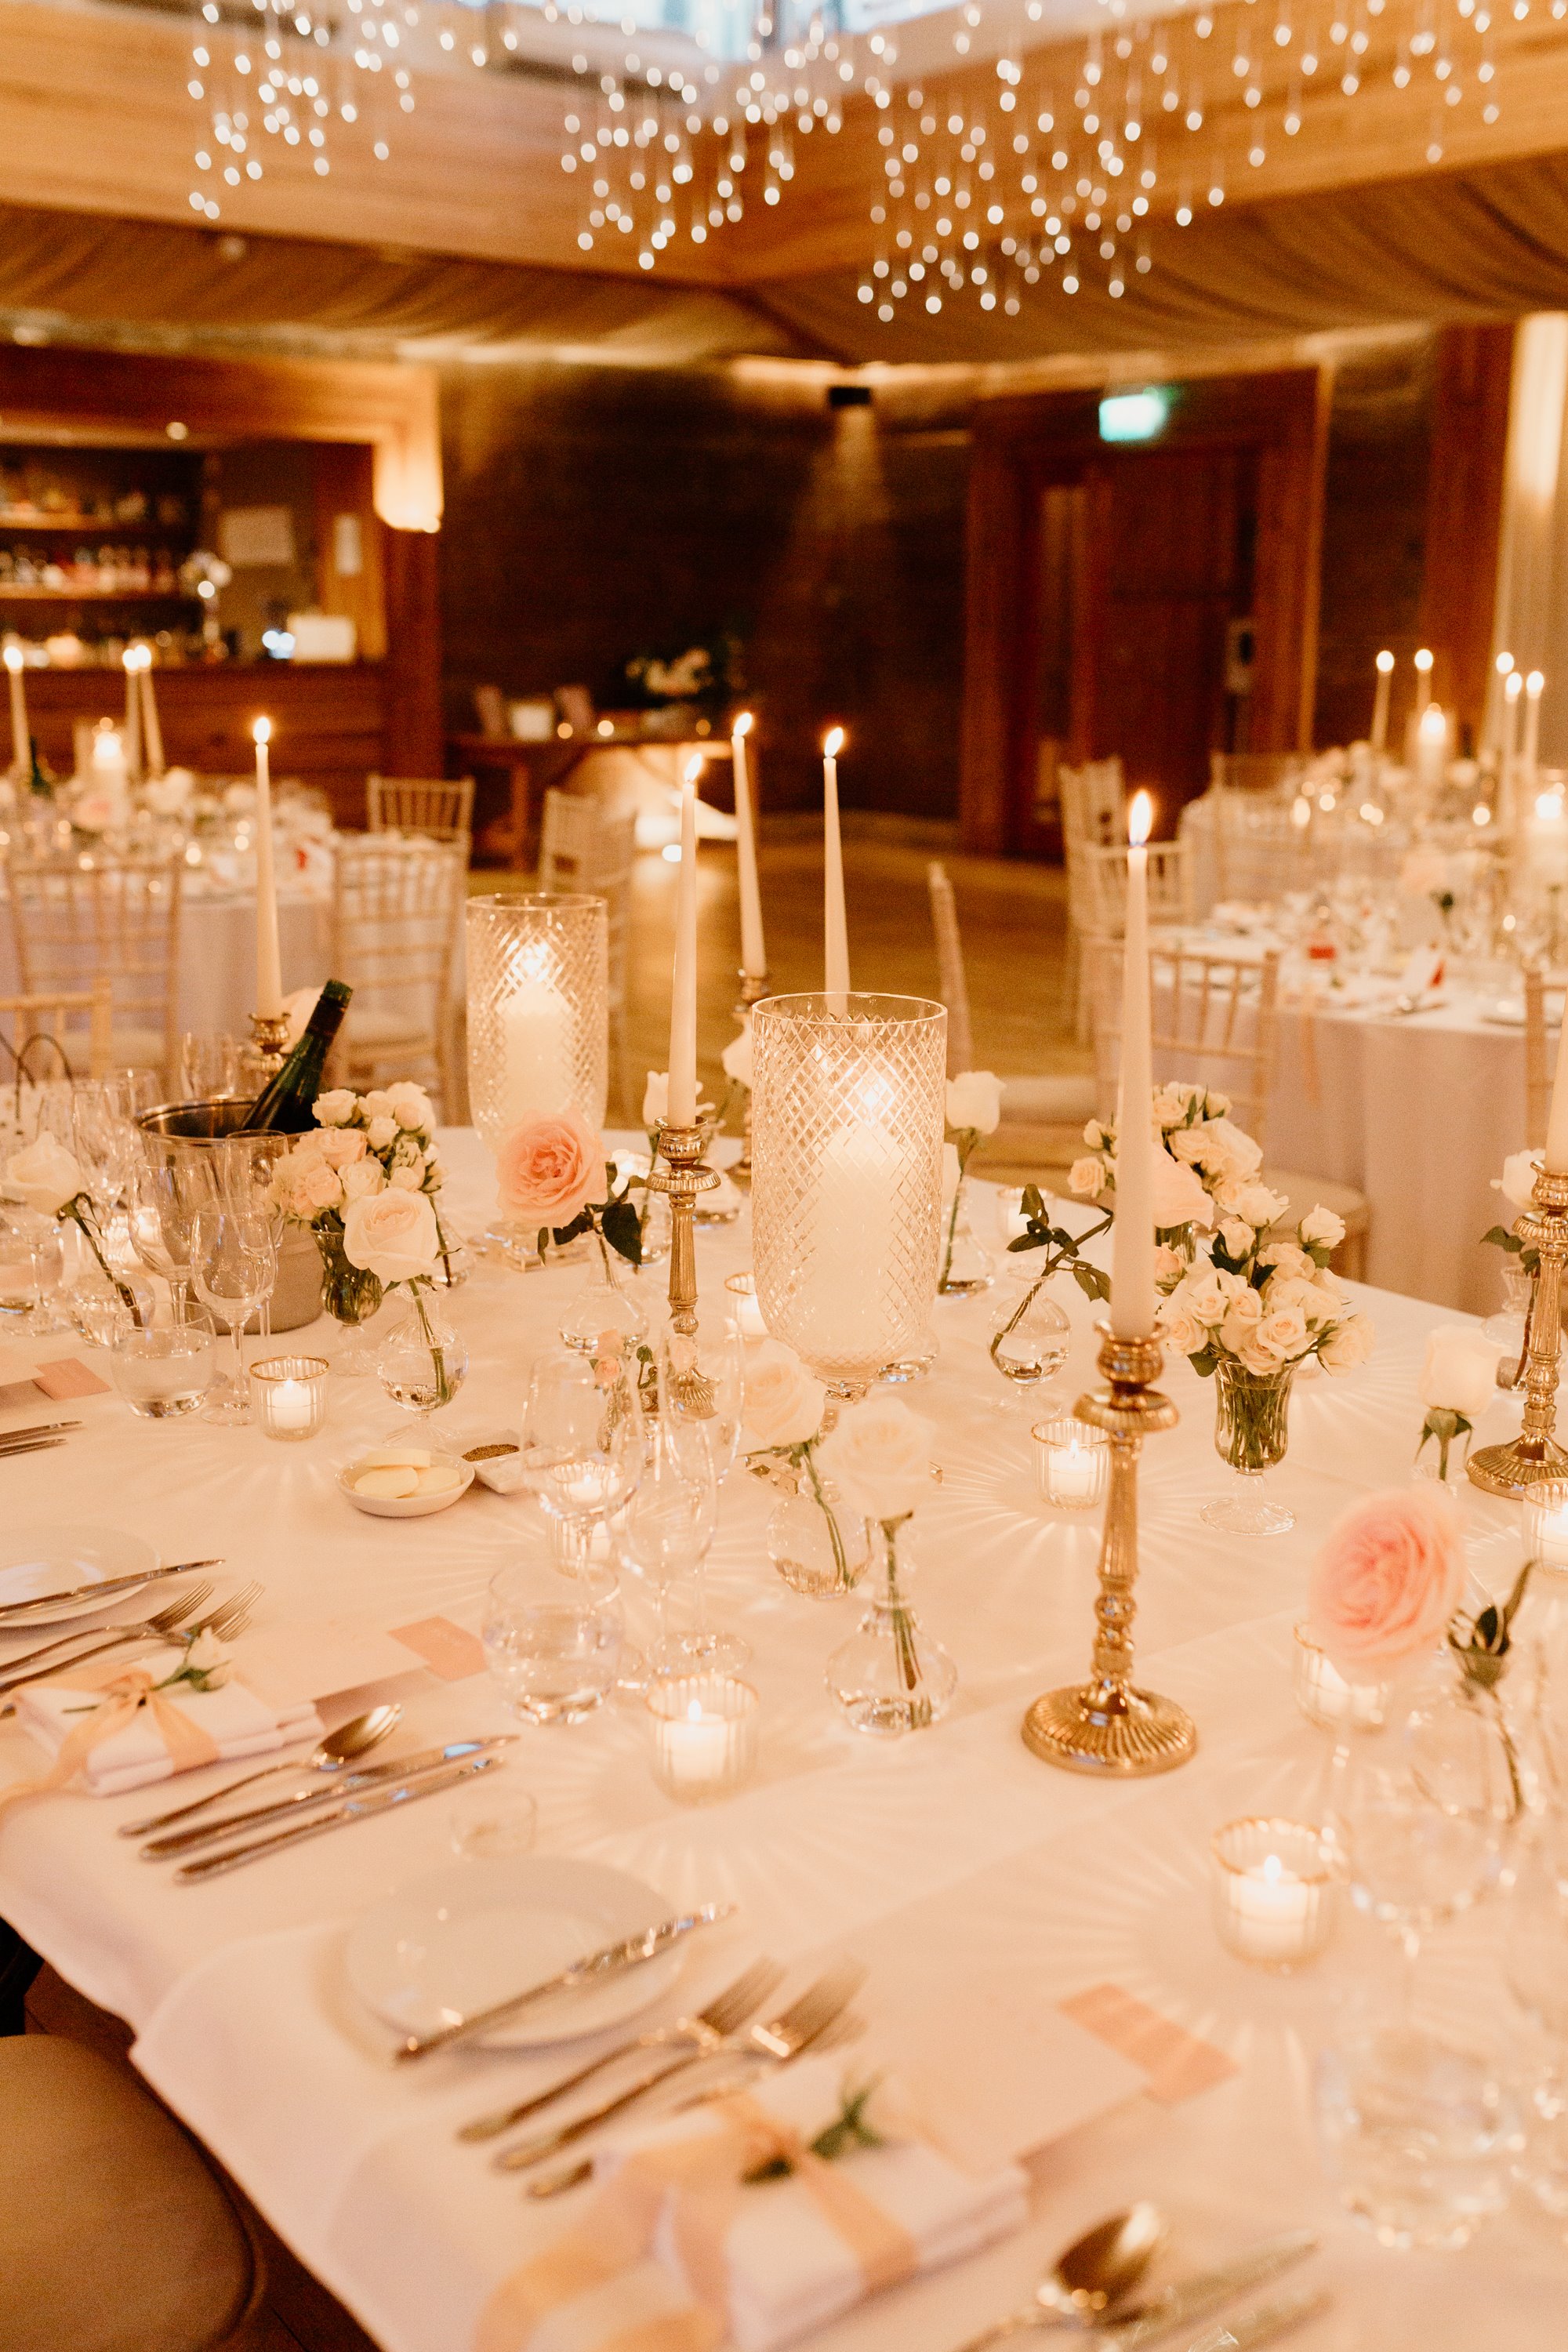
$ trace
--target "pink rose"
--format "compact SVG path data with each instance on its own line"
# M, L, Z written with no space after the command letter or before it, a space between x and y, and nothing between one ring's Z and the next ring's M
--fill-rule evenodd
M1374 1679L1439 1642L1458 1604L1465 1580L1463 1550L1451 1505L1433 1490L1417 1486L1376 1495L1353 1507L1335 1525L1313 1563L1310 1577L1307 1620L1309 1631L1337 1667L1350 1678Z
M603 1141L574 1110L540 1115L522 1121L501 1139L497 1164L499 1195L503 1210L528 1228L559 1230L570 1224L585 1206L605 1197L605 1153Z

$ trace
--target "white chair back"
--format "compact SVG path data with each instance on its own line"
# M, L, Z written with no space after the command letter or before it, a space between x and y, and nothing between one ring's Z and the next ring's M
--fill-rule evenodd
M1100 937L1120 937L1124 928L1128 862L1127 846L1084 845L1079 854L1083 931ZM1147 850L1148 900L1151 924L1184 924L1193 920L1189 854L1184 844L1179 841L1151 843Z
M340 837L336 847L330 969L354 990L333 1065L345 1082L361 1088L404 1076L434 1079L448 1117L457 1107L452 973L464 903L464 867L460 843L370 835Z
M373 833L390 831L461 844L466 867L471 845L475 782L472 776L457 780L384 777L372 772L366 782L367 828Z
M18 1065L25 1062L27 1072L37 1082L67 1075L100 1078L112 1068L112 982L102 977L89 991L61 992L47 996L15 994L0 996L0 1039L8 1050L0 1058L5 1083L19 1077Z
M1220 956L1153 944L1151 952L1154 1082L1192 1081L1230 1097L1232 1119L1267 1151L1266 1126L1277 1036L1279 956L1272 950L1260 959ZM1122 951L1121 940L1101 936L1086 944L1093 1024L1099 1117L1115 1118L1121 1047Z
M156 1070L167 1087L174 1081L178 1034L179 922L184 861L178 857L111 859L87 865L10 859L6 870L22 995L54 1001L90 993L97 982L108 981L112 999L111 1059L114 1065Z

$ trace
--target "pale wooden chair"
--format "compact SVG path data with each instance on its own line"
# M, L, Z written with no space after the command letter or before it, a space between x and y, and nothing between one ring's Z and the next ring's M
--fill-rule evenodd
M367 827L371 834L390 831L461 845L466 868L471 849L475 782L472 775L458 780L385 777L372 772L366 782Z
M87 990L43 995L0 995L0 1038L9 1050L1 1059L6 1078L20 1075L15 1066L32 1046L43 1042L54 1047L71 1076L101 1078L113 1067L112 982L103 977ZM46 1078L65 1074L47 1053L29 1057L34 1078Z
M1543 1147L1547 1137L1552 1097L1552 1074L1545 1008L1546 975L1542 966L1528 967L1524 973L1525 1035L1525 1137L1527 1148ZM1563 1015L1568 1018L1568 1002Z
M1129 849L1122 845L1082 845L1079 852L1081 931L1083 938L1121 938L1124 928ZM1147 849L1148 910L1151 926L1190 924L1194 919L1190 851L1186 844L1179 840L1151 843Z
M458 1099L452 978L466 895L461 844L369 835L339 839L335 859L330 970L354 991L332 1060L334 1079L361 1090L405 1077L433 1079L448 1116Z
M1350 1279L1363 1279L1371 1206L1360 1190L1333 1180L1273 1166L1268 1160L1268 1123L1278 1034L1279 953L1271 950L1259 959L1224 956L1154 944L1151 950L1154 1082L1192 1081L1230 1097L1232 1121L1257 1140L1263 1151L1262 1181L1289 1204L1277 1230L1289 1232L1316 1203L1334 1211L1346 1225L1335 1265ZM1119 940L1100 938L1087 946L1094 1020L1098 1115L1114 1119L1120 1063L1122 948Z
M1215 751L1210 754L1211 783L1215 788L1253 793L1282 793L1291 787L1306 769L1307 760L1298 752L1228 753Z
M541 890L581 892L604 898L607 908L608 985L612 1096L625 1117L633 1115L627 1017L631 896L636 854L636 808L616 809L595 797L551 788L544 793L538 881Z
M179 1031L179 946L183 856L160 859L128 858L90 864L9 860L7 873L21 994L46 999L89 992L100 979L109 981L112 998L111 1065L155 1070L171 1089L175 1080Z
M1126 841L1125 790L1121 761L1115 757L1075 768L1061 763L1057 770L1068 892L1068 924L1066 981L1074 996L1076 1034L1081 1044L1089 1037L1089 1009L1082 950L1083 936L1093 928L1082 901L1082 876L1079 853L1086 846L1110 846Z
M1310 825L1300 826L1293 821L1291 803L1227 786L1212 790L1204 805L1212 815L1215 868L1218 899L1256 903L1274 899L1289 889L1310 888L1322 878L1323 856Z

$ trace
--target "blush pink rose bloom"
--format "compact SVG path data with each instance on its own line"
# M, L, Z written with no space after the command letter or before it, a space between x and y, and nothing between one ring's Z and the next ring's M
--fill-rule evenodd
M585 1206L605 1197L605 1151L601 1139L574 1110L536 1116L521 1123L502 1139L497 1162L499 1197L504 1212L529 1228L559 1230L570 1224Z
M1417 1486L1373 1496L1341 1517L1318 1554L1310 1575L1307 1629L1335 1665L1350 1679L1373 1680L1439 1642L1461 1599L1465 1579L1463 1549L1451 1505L1434 1491Z

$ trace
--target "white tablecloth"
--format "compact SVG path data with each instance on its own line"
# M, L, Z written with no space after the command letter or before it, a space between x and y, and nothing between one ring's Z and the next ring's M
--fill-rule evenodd
M1169 2108L1139 2095L1057 2142L1037 2162L1037 2212L1021 2235L930 2282L903 2289L812 2339L826 2352L942 2352L1028 2291L1046 2257L1094 2217L1147 2195L1168 2209L1183 2268L1260 2234L1307 2222L1322 2228L1332 2311L1295 2337L1305 2352L1559 2351L1568 2260L1540 2224L1511 2210L1459 2258L1385 2253L1341 2213L1313 2147L1310 2061L1357 1974L1390 1958L1376 1930L1352 1924L1321 1966L1293 1982L1258 1975L1220 1952L1207 1920L1206 1839L1235 1813L1300 1805L1324 1753L1289 1698L1291 1636L1310 1556L1328 1521L1361 1491L1406 1476L1418 1421L1412 1386L1431 1309L1372 1296L1379 1352L1360 1375L1300 1387L1279 1489L1300 1520L1288 1537L1250 1542L1205 1530L1196 1514L1222 1472L1212 1449L1213 1392L1178 1362L1165 1381L1183 1420L1145 1455L1139 1678L1186 1704L1201 1730L1198 1759L1168 1779L1113 1789L1055 1772L1025 1752L1017 1725L1034 1694L1087 1671L1097 1529L1042 1513L1027 1463L1027 1415L991 1409L1001 1388L983 1354L992 1302L938 1302L939 1366L910 1400L933 1421L945 1480L919 1516L920 1606L957 1658L962 1681L952 1716L931 1733L883 1748L841 1727L822 1693L823 1663L853 1626L857 1603L810 1604L782 1587L763 1550L768 1491L738 1473L726 1485L711 1580L716 1612L752 1641L763 1706L761 1777L725 1806L689 1813L658 1794L636 1711L619 1704L576 1728L527 1732L493 1785L537 1794L543 1851L592 1855L643 1873L672 1899L736 1899L749 1937L783 1959L844 1943L878 1961L861 2004L875 2019L879 1976L925 1970L928 1998L983 2044L999 1969L1026 2005L1111 1980L1225 2048L1240 2064L1233 2080ZM68 1979L138 2029L137 2060L297 2250L390 2352L464 2352L486 2292L560 2225L565 2209L531 2207L448 2126L528 2075L530 2062L485 2054L395 2075L341 1973L344 1931L374 1899L447 1859L451 1798L355 1828L202 1887L178 1887L112 1832L147 1801L57 1795L0 1819L0 1910ZM266 1581L258 1622L355 1613L388 1628L437 1612L472 1625L486 1579L517 1554L533 1507L476 1491L442 1517L393 1524L354 1514L333 1487L333 1468L391 1417L374 1386L333 1384L329 1427L306 1445L273 1447L253 1433L133 1422L113 1397L89 1401L69 1453L6 1465L6 1511L134 1524L174 1559L226 1551L230 1571ZM461 1410L479 1420L516 1411L528 1363L582 1273L480 1276L454 1301L474 1356ZM397 1685L416 1742L502 1726L487 1678L444 1684L423 1673ZM1435 1941L1433 1997L1490 2000L1497 1910ZM1521 1553L1515 1517L1480 1496L1467 1496L1473 1566L1497 1590ZM471 1217L485 1205L485 1158L470 1136L450 1137L454 1206ZM700 1239L703 1290L747 1256L743 1224ZM1075 1331L1068 1393L1093 1376L1089 1309L1063 1285ZM0 1774L37 1766L29 1743L0 1727ZM1500 1399L1481 1435L1505 1433L1514 1407ZM1005 2084L1010 2050L1000 2034L987 2054Z

